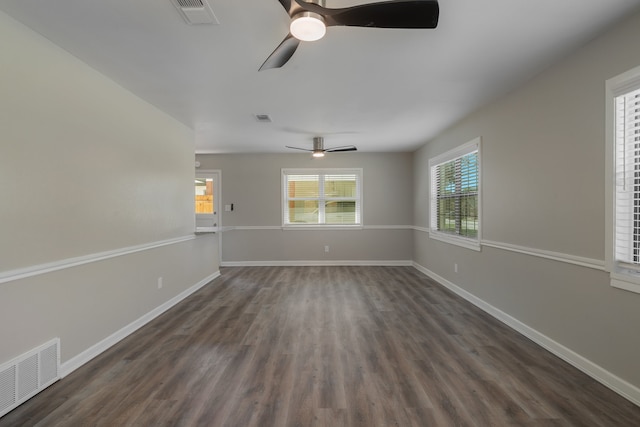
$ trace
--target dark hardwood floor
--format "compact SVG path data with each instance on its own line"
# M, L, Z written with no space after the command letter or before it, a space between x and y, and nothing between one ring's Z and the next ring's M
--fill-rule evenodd
M252 267L221 269L222 276L134 334L0 419L0 426L328 426L640 426L640 409L410 267Z

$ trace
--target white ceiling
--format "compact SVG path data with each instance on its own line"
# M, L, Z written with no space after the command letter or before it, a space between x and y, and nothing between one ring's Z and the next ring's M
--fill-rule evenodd
M313 136L325 136L325 147L354 144L361 151L412 151L476 108L516 87L640 6L639 0L440 0L440 22L436 30L409 30L332 27L321 41L302 43L290 61L282 68L258 72L258 68L288 33L288 16L278 0L208 0L220 25L187 25L170 0L0 0L0 9L38 32L142 98L195 130L197 153L258 152L286 152L285 145L311 147ZM327 0L326 7L342 7L368 2L364 0ZM258 123L253 114L270 114L272 123Z

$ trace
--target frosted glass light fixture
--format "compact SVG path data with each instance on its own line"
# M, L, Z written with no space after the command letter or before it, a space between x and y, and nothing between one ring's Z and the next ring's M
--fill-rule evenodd
M307 11L303 11L294 15L290 24L290 31L293 36L299 40L304 41L315 41L320 39L326 34L326 25L322 16L316 13Z

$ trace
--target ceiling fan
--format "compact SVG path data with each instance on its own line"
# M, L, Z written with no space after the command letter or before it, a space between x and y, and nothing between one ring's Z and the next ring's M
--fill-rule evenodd
M286 148L299 150L313 152L312 157L324 157L325 153L332 152L336 152L357 151L357 148L353 145L328 148L324 148L324 137L313 137L313 149L300 148L300 147L285 146Z
M278 0L291 18L289 33L262 65L259 70L282 67L292 56L301 41L314 41L323 37L328 26L342 26L413 29L426 28L436 28L439 16L439 6L437 0L392 0L349 7L334 9L324 7L324 0L313 0L309 2L302 0Z

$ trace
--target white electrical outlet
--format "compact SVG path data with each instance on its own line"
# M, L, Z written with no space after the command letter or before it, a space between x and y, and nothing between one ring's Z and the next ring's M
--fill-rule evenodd
M158 277L157 285L158 289L162 289L163 285L163 279L162 277Z
M454 272L457 273L458 271L458 264L456 263L454 263Z
M324 247L324 251L328 253L329 251L329 246L327 245L325 246Z

